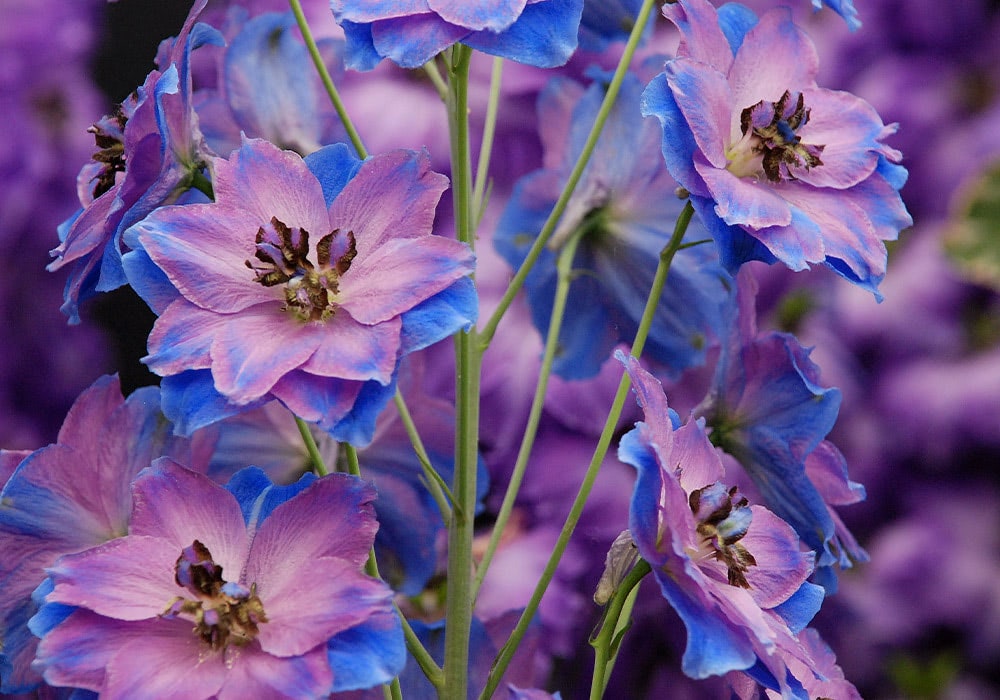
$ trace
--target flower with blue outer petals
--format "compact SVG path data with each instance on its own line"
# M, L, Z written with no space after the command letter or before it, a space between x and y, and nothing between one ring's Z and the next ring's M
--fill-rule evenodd
M371 506L375 489L354 476L335 474L276 488L254 467L237 474L227 488L164 457L138 476L133 486L133 506L127 535L76 554L65 556L48 569L49 579L39 592L46 602L30 624L40 639L36 664L50 685L84 688L112 698L138 697L235 698L262 697L324 698L328 693L369 687L391 680L406 662L402 630L392 608L390 588L362 572L378 526Z
M594 377L617 344L633 341L657 267L660 253L667 244L683 205L675 194L677 184L665 168L657 148L659 134L654 120L644 120L638 111L642 85L636 76L628 73L588 165L554 233L525 282L533 323L541 331L548 327L557 281L558 250L571 235L583 234L573 262L574 276L569 292L572 303L563 320L554 372L567 380ZM543 168L520 179L494 233L494 247L514 268L521 264L551 212L583 147L605 93L607 76L596 74L596 79L587 89L570 79L554 79L543 90L538 107L545 158ZM722 334L723 309L729 296L729 279L710 246L694 246L675 255L649 334L646 354L667 366L674 374L703 363L708 349ZM704 239L708 234L696 224L687 235L689 241Z
M405 68L418 68L449 46L461 43L479 51L529 65L546 68L564 65L576 48L583 0L404 0L330 0L334 17L343 28L347 42L346 66L358 70L371 70L385 57Z
M807 661L811 655L797 637L818 609L823 599L823 589L806 581L813 568L814 553L802 550L792 527L762 506L752 506L735 489L723 486L724 469L718 452L711 445L699 420L682 425L669 409L660 383L640 366L637 360L619 352L646 418L620 440L619 458L639 471L630 507L629 528L640 555L649 565L663 595L679 614L689 634L681 668L687 676L697 679L739 671L785 698L807 698L807 690L818 681Z
M705 0L685 0L664 7L664 14L682 31L678 54L648 86L643 97L643 113L657 117L663 129L662 149L669 171L691 194L692 203L719 246L722 262L732 273L747 260L778 261L797 271L819 262L878 297L877 287L885 274L887 252L883 241L895 240L900 230L913 223L897 192L907 179L900 153L883 142L897 127L884 125L871 105L848 93L819 88L814 81L819 67L815 48L803 32L792 23L787 8L775 9L758 18L745 7L729 3L717 11Z
M70 268L62 309L72 323L79 323L79 303L99 292L107 292L128 284L122 265L122 237L125 230L158 207L177 201L191 187L194 177L203 167L208 152L203 142L191 98L190 54L193 49L206 44L221 45L222 36L210 26L194 23L208 1L197 0L177 38L162 44L157 58L160 69L150 73L144 84L111 115L105 117L92 127L98 149L91 162L84 166L78 177L78 191L82 208L59 227L60 245L51 252L55 259L47 269Z
M216 202L160 208L128 232L126 266L133 287L159 316L149 337L146 364L162 377L164 411L184 433L277 399L303 420L317 424L338 439L362 446L371 441L376 416L395 391L396 366L401 356L436 342L474 323L478 300L470 277L475 258L467 245L430 234L436 205L447 179L429 170L427 154L399 151L357 160L343 144L326 147L304 159L262 140L248 140L226 160L211 161Z

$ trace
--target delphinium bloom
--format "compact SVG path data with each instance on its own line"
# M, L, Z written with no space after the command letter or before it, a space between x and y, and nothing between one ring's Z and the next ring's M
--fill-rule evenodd
M37 642L25 625L36 609L30 594L45 578L44 570L62 555L77 552L125 534L131 505L129 483L158 456L170 455L194 465L207 463L207 444L174 438L159 409L159 391L154 387L141 388L123 400L117 377L104 377L80 395L64 421L57 443L28 454L0 452L7 467L18 464L0 493L0 549L5 554L0 560L0 638L3 642L0 666L2 677L0 692L26 692L39 682L39 676L30 667Z
M759 20L747 8L730 3L717 11L705 0L685 0L664 7L664 14L679 27L682 37L678 54L648 86L643 97L643 113L656 116L663 128L663 154L670 172L691 194L691 201L718 244L723 264L732 272L747 260L779 261L796 271L821 262L856 284L876 294L886 266L885 240L892 240L912 222L897 192L906 178L900 153L883 142L896 128L884 125L872 106L851 94L816 87L818 59L811 41L791 21L787 8L766 12Z
M358 0L331 0L334 18L343 26L347 42L346 64L350 68L369 71L385 57L405 68L417 68L448 47L460 43L482 52L539 67L554 67L564 64L576 48L583 0L521 0L513 2L506 0L409 0L398 2Z
M864 488L848 479L845 458L825 438L835 423L840 405L840 391L820 385L818 368L809 357L809 352L790 334L776 332L758 333L754 304L756 287L749 269L738 274L737 306L709 394L693 414L704 417L711 428L712 441L738 460L754 483L765 503L778 515L793 526L803 541L817 553L817 564L827 586L836 585L829 567L836 564L846 568L855 560L868 559L830 507L858 502L864 498Z
M801 549L793 528L762 506L752 505L734 489L723 485L724 469L719 455L709 442L701 424L695 420L675 428L660 384L633 359L619 354L627 369L646 418L620 440L619 457L639 470L629 514L629 530L642 558L648 562L662 593L680 616L689 635L682 663L684 673L696 679L740 670L768 689L780 691L783 697L798 697L824 679L810 661L810 653L796 637L817 611L824 595L821 588L805 581L813 569L814 554Z
M571 303L563 321L554 373L569 380L594 376L617 343L633 341L663 248L667 245L683 203L674 195L677 185L666 169L656 147L661 135L653 120L644 120L638 111L642 84L631 74L625 80L592 157L550 241L525 282L534 325L543 332L548 328L557 281L556 263L559 250L572 235L582 235L573 265L574 277L569 291ZM545 153L544 168L526 176L517 185L493 236L496 249L513 266L519 266L546 221L581 151L605 93L606 77L599 75L589 89L567 79L552 80L539 98L539 120ZM721 334L722 309L728 296L728 275L721 269L710 246L696 246L676 254L649 333L648 354L676 373L703 362L708 348ZM705 232L695 225L688 239L706 238Z
M389 681L406 660L401 629L391 606L391 589L361 572L378 526L371 505L375 491L358 478L336 474L277 489L258 469L239 472L226 488L168 459L161 459L133 482L133 506L127 535L77 554L65 556L48 569L49 579L39 591L46 601L30 625L41 638L36 664L50 685L84 688L113 698L165 696L192 698L323 697L332 692L365 688Z
M445 178L428 170L426 156L401 150L358 161L343 144L324 148L306 159L261 140L249 140L228 159L211 160L215 202L161 208L128 232L126 266L132 285L159 316L149 337L146 365L163 377L164 409L184 433L277 398L302 420L318 424L338 439L363 446L371 440L375 418L393 392L398 358L468 327L476 319L476 293L469 277L475 259L467 245L430 234L436 204L446 184Z
M191 187L195 177L203 167L206 154L191 101L190 52L202 44L221 42L221 37L211 28L194 22L208 0L199 0L193 7L178 37L161 45L157 59L160 69L151 72L143 85L124 101L115 112L99 120L92 128L97 148L92 161L82 168L77 181L81 209L59 228L60 245L52 251L55 260L48 266L51 271L70 265L70 274L64 294L63 312L69 316L71 323L79 323L79 303L98 292L110 291L127 284L122 265L122 234L130 226L161 205L175 201Z

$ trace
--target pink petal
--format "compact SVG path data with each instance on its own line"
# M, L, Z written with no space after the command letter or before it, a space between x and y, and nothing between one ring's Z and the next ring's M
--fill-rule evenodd
M317 647L305 654L289 658L279 658L263 651L255 644L250 646L230 651L230 669L223 686L217 696L218 700L246 700L250 698L313 698L326 697L333 682L333 674L328 659L325 645Z
M843 189L856 185L870 176L876 168L878 161L877 139L885 126L872 106L863 100L849 93L818 89L803 92L804 103L810 111L809 121L798 131L804 144L825 146L821 154L822 165L807 170L796 169L795 174L798 179L813 186Z
M210 348L213 340L228 320L227 316L205 310L190 303L186 299L180 298L170 303L155 323L147 342L149 353L143 360L150 370L161 376L169 376L191 369L208 369L211 365Z
M727 39L721 29L715 8L704 0L690 0L689 2L664 5L662 11L665 17L674 23L681 32L681 40L677 53L677 57L685 57L708 65L723 73L727 72L733 60L733 54Z
M695 168L707 185L710 195L715 202L715 213L728 224L755 229L762 229L774 226L787 226L792 220L792 212L788 204L767 181L737 177L728 170L714 168L695 159Z
M444 20L452 24L478 31L487 29L493 32L501 32L508 28L522 14L527 0L507 0L500 2L493 0L429 0L430 9L435 12Z
M786 600L796 592L813 570L814 552L800 550L798 537L790 525L761 506L752 506L753 518L750 528L740 542L754 557L757 563L746 571L750 594L760 608L772 608Z
M401 320L397 317L376 325L361 325L345 309L326 322L324 330L328 333L329 339L319 344L315 352L300 368L304 371L316 375L362 381L373 379L383 384L389 384L396 365L397 355L400 345Z
M357 381L323 377L300 371L292 371L281 378L271 390L270 394L279 400L298 417L309 422L319 422L325 419L331 419L334 423L348 413L353 406L364 383Z
M698 148L711 165L719 169L727 167L726 149L732 144L734 124L738 117L730 90L730 86L724 74L706 66L689 60L679 59L667 63L666 70L668 84L678 107L691 130Z

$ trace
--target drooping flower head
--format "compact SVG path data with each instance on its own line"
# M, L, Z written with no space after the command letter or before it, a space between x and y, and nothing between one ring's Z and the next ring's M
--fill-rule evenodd
M554 67L564 64L576 48L583 0L407 0L403 2L380 0L330 0L334 16L344 29L347 41L346 65L350 68L369 71L385 57L406 68L418 68L445 49L457 43L462 43L482 52L539 67Z
M80 395L64 421L57 443L27 454L0 451L0 464L13 472L0 493L0 548L5 554L0 560L0 638L3 642L0 664L4 669L0 693L27 692L41 680L31 668L37 642L27 629L27 622L36 609L30 594L45 578L44 570L62 555L77 552L125 534L131 509L130 482L156 458L167 454L193 465L207 463L206 444L173 437L159 409L159 391L154 387L141 388L123 400L117 377L105 376Z
M327 147L304 159L264 141L249 140L227 160L212 160L215 203L161 208L128 232L126 265L131 283L159 316L149 338L146 364L163 377L164 409L183 433L277 398L298 416L331 432L337 439L363 445L371 440L375 417L393 392L398 358L468 327L476 317L476 295L470 279L474 257L467 245L430 234L436 204L446 184L445 178L428 170L426 155L398 151L359 161L342 145Z
M122 265L122 236L125 230L158 207L175 201L190 188L194 177L204 166L205 151L191 99L190 52L203 44L221 44L221 36L212 28L195 22L208 0L200 0L194 4L178 37L164 42L157 57L160 68L151 72L142 86L109 115L98 121L92 128L97 148L92 161L82 168L77 181L81 210L61 225L59 232L60 245L51 252L55 259L47 269L56 270L68 265L71 271L64 294L63 312L68 315L71 323L79 323L79 303L98 292L110 291L127 284Z
M571 307L563 320L554 372L568 380L594 377L618 343L633 341L655 274L661 250L666 247L683 204L674 194L677 184L665 167L656 147L660 137L654 121L642 119L638 109L642 86L637 76L628 73L588 165L550 241L525 282L534 325L542 332L548 328L557 282L557 257L570 236L581 236L573 263L574 275L570 290ZM568 78L550 81L539 99L539 120L545 153L545 167L520 179L494 234L495 249L514 267L521 264L552 210L582 150L606 92L608 76L596 72L594 82L586 88ZM721 336L722 310L728 296L728 277L710 246L696 246L676 254L649 333L648 353L675 373L704 362L708 348ZM695 223L687 240L705 239L705 230Z
M391 589L361 572L377 528L372 509L373 489L358 478L336 474L275 488L259 469L242 470L226 488L165 458L136 479L128 535L57 561L38 593L46 602L30 624L40 639L36 664L50 685L84 688L111 697L161 696L165 693L192 698L319 697L331 692L364 688L388 681L402 668L405 657L401 628L391 606Z
M724 469L700 422L694 421L675 427L661 385L633 359L617 355L625 364L646 419L621 439L618 457L639 470L629 515L629 527L640 554L650 565L661 591L683 620L689 637L681 665L685 674L696 679L741 670L766 687L797 698L815 679L812 665L796 663L810 657L796 637L818 609L823 597L823 589L805 581L813 569L814 553L802 550L792 527L762 506L752 505L735 489L723 485Z
M784 8L768 12L759 19L745 7L731 3L717 11L705 0L687 0L664 7L664 14L682 31L679 53L649 85L643 97L643 113L657 117L663 127L663 153L671 173L691 194L693 204L718 244L723 263L732 273L746 260L780 261L795 271L821 262L856 284L876 294L886 266L885 240L892 240L912 222L897 192L907 177L899 152L882 142L895 131L895 125L885 126L872 107L854 95L818 88L815 79L819 65L815 49Z

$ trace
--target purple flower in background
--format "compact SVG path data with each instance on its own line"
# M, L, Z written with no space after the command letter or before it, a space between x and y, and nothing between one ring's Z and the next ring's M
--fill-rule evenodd
M227 160L212 160L216 202L161 208L128 232L127 243L136 250L126 255L126 268L133 286L159 316L148 341L147 366L163 377L164 410L184 433L276 398L303 419L330 431L337 439L364 446L371 440L375 417L393 392L398 358L468 327L476 317L476 295L469 277L475 260L467 245L430 234L435 207L447 180L428 169L426 156L400 150L359 161L341 144L313 153L307 161L262 140L249 140Z
M625 364L646 419L620 440L619 458L637 468L638 476L630 507L629 526L640 555L649 563L662 593L681 617L689 635L681 667L686 675L696 679L741 670L761 685L791 697L817 680L810 664L798 662L810 656L796 636L820 607L824 590L806 581L813 568L814 554L801 549L793 528L762 506L752 506L734 489L720 483L725 472L718 452L712 447L700 422L692 421L675 429L661 385L633 359L617 354Z
M334 17L344 28L347 41L346 65L357 70L371 70L385 57L406 68L417 68L453 44L460 43L488 54L539 67L555 67L565 63L577 47L577 35L584 0L406 0L402 2L383 0L331 0Z
M191 102L190 51L204 44L218 44L223 40L213 28L194 22L208 0L200 0L193 7L178 37L164 42L157 58L161 69L151 72L142 86L119 106L114 113L103 118L91 128L98 150L78 176L78 194L82 208L59 228L60 245L51 252L55 259L47 268L54 271L70 264L70 274L64 294L63 310L73 324L80 322L78 303L98 292L110 291L128 283L122 268L122 234L129 227L158 207L175 201L191 187L194 177L204 166L204 148Z
M391 589L361 572L378 526L372 509L373 489L357 478L334 474L272 494L270 484L258 469L237 475L228 490L166 458L135 480L129 535L62 559L49 569L44 606L30 624L41 637L36 664L49 684L89 689L111 697L159 696L165 693L191 698L316 697L335 691L368 687L386 681L399 671L404 659L402 633L391 607ZM377 664L366 672L341 665L340 655L348 655L355 646L362 665L366 653L393 658L390 670Z
M41 678L29 668L37 642L25 625L35 609L30 593L45 579L44 569L64 554L77 552L125 534L131 505L129 486L134 477L157 457L168 454L193 465L207 462L206 445L172 437L159 408L159 392L155 387L141 388L123 400L117 377L103 377L79 396L64 421L57 443L28 454L2 451L4 470L17 465L0 494L0 547L5 554L0 560L0 637L3 641L0 664L6 667L0 688L2 692L24 692L36 685Z
M663 155L672 174L691 194L694 206L717 242L724 265L733 272L746 260L780 261L793 270L803 270L813 263L824 263L845 278L875 294L886 270L885 242L913 223L897 192L907 177L898 152L882 142L896 127L884 125L872 106L850 94L816 87L818 61L815 49L784 8L768 12L758 20L745 6L727 5L717 12L706 0L686 0L664 8L664 13L682 32L678 54L648 86L643 98L643 113L658 117L663 128Z

